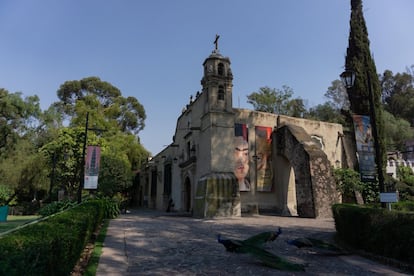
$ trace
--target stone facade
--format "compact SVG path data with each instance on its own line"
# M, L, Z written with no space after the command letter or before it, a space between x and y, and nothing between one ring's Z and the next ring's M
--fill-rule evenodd
M203 64L204 73L201 81L202 91L197 93L186 106L177 120L176 130L170 145L150 159L141 171L140 176L142 205L161 210L173 210L192 213L196 217L239 216L243 213L272 212L284 215L297 215L305 217L330 217L330 206L338 201L335 184L331 177L331 166L344 162L342 136L342 125L314 121L232 107L232 76L229 57L223 57L216 48ZM235 149L240 150L234 143L236 137L243 138L246 142L245 156L247 163L240 167L248 171L246 186L242 190L236 180L235 157ZM269 155L263 155L263 149Z

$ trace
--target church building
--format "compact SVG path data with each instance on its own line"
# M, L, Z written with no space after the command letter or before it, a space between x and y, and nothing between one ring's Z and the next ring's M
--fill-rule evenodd
M166 211L187 212L193 216L202 218L207 217L240 216L244 213L254 214L267 212L287 216L314 217L331 217L331 205L340 200L332 174L332 167L341 165L344 159L343 132L342 125L280 115L233 107L233 78L230 59L221 54L215 40L215 48L202 64L201 91L192 97L178 118L172 143L147 161L140 173L140 201L143 206Z

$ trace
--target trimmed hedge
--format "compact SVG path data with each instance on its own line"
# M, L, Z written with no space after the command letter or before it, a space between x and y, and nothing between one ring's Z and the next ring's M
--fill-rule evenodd
M339 239L351 246L351 247L412 264L414 263L414 213L410 212L390 211L386 209L365 207L356 205L344 204L336 204L332 207L337 234Z
M111 205L105 200L92 200L83 203L73 208L54 215L36 223L29 225L0 238L0 275L69 275L79 258L85 246L90 239L94 231L102 221L108 212L107 208Z

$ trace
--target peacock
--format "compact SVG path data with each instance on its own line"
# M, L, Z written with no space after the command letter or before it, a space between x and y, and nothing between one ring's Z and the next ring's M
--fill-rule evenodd
M267 242L271 242L275 240L276 240L277 237L282 234L282 232L281 227L278 227L277 231L269 231L260 233L249 238L243 241L246 243L256 245L262 245L266 243Z
M226 239L222 239L220 234L216 237L219 243L223 244L227 251L236 253L249 254L258 259L264 264L270 267L275 268L280 270L293 271L304 271L304 265L290 262L289 261L270 252L264 249L263 246L266 242L270 242L275 240L282 232L280 226L277 231L269 231L260 233L249 238L244 240Z
M219 234L218 233L217 238L218 242L222 244L223 244L227 251L232 252L237 252L243 245L243 241L239 240L223 239L221 239L221 235Z
M333 244L326 241L310 237L302 237L300 238L293 239L287 240L288 244L296 246L298 248L311 248L313 252L323 255L339 255L350 254L341 248Z
M231 252L244 253L242 252L237 252L240 248L246 245L256 246L262 248L265 243L267 242L274 241L282 232L281 228L279 226L277 231L270 231L262 232L249 238L244 240L226 239L222 239L220 234L217 235L217 239L219 243L223 244L227 251Z

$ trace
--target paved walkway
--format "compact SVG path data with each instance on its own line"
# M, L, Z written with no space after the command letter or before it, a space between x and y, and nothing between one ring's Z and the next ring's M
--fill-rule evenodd
M103 250L98 266L97 275L233 275L384 275L409 275L401 273L398 269L380 264L356 255L336 256L322 256L308 250L299 249L287 244L285 240L303 236L313 236L326 239L332 239L335 231L333 220L326 220L270 216L257 216L234 218L197 219L170 213L163 213L146 209L140 209L121 215L116 219L111 220L108 228ZM266 249L293 262L306 264L306 272L286 272L264 266L258 261L249 255L227 252L223 246L217 242L216 235L220 233L225 238L243 239L263 231L276 230L279 225L282 229L282 234L273 242L266 244Z

